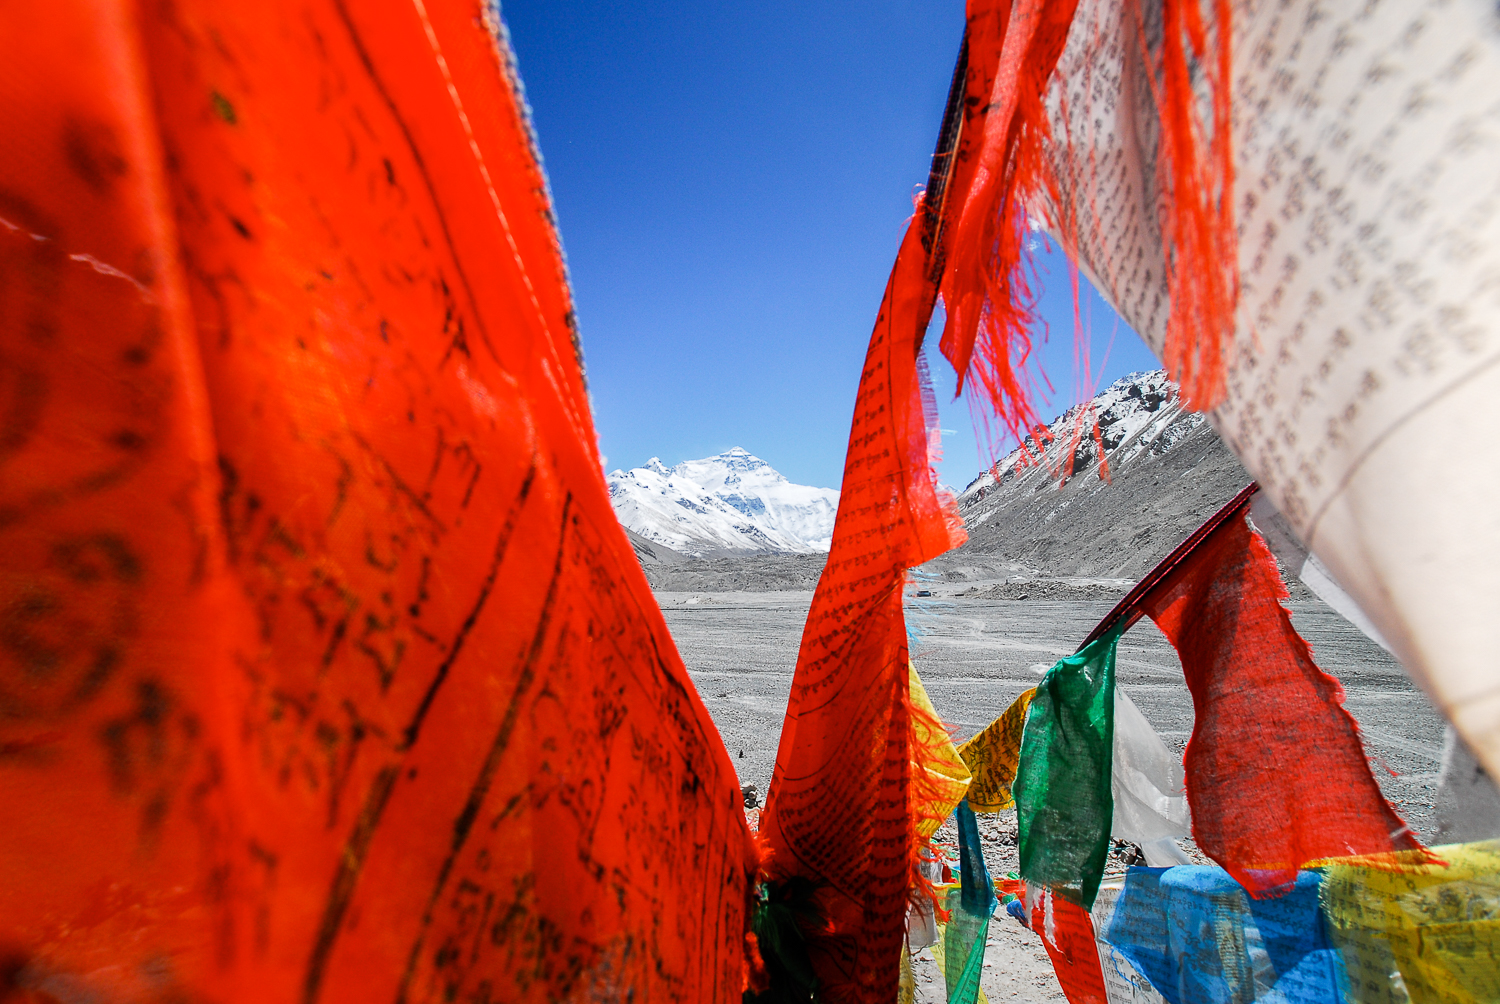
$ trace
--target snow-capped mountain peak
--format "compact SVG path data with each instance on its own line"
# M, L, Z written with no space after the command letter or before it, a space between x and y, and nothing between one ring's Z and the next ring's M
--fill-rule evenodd
M739 446L720 454L667 467L655 456L641 467L609 473L608 481L612 502L622 523L637 534L687 554L702 555L723 552L805 552L828 551L838 499L838 491L793 484L768 464Z

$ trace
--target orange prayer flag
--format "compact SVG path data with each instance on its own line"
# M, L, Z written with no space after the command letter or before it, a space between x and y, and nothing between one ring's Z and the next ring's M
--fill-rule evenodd
M918 353L933 303L919 209L898 253L868 350L856 403L831 551L808 614L761 831L770 852L769 873L776 879L803 876L819 884L818 904L831 928L808 937L821 991L833 999L883 1002L895 998L908 892L923 885L915 870L919 848L911 788L914 774L925 783L931 775L924 764L936 755L933 722L924 723L925 743L916 735L902 594L906 571L961 543L964 534L951 500L939 495L932 473Z
M444 0L228 4L66 0L5 8L0 110L8 151L0 166L0 798L0 991L124 1000L552 1000L572 995L732 1001L742 988L746 888L755 864L731 762L682 665L606 495L575 342L570 294L509 52L475 7Z

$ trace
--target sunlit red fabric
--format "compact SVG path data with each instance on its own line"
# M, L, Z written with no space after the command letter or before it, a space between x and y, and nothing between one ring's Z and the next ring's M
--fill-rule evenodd
M1040 937L1052 963L1059 983L1070 1004L1109 1004L1091 914L1079 905L1046 892L1034 895L1030 918L1032 931Z
M0 998L117 1001L737 1000L742 990L748 836L732 764L689 680L607 498L571 326L571 306L544 186L504 52L474 6L449 0L135 4L121 0L62 0L4 8L0 108L7 153L0 163L0 733Z
M1337 680L1319 670L1305 641L1297 634L1281 601L1288 596L1270 551L1239 514L1224 521L1140 603L1177 649L1194 702L1195 722L1184 763L1193 834L1198 846L1255 896L1271 895L1295 882L1299 866L1319 859L1414 849L1421 845L1382 796L1368 765L1355 722L1343 706L1343 689Z
M918 850L909 787L924 754L914 735L902 593L905 571L963 542L963 529L951 501L938 496L931 468L917 354L934 299L920 234L920 214L908 229L887 286L865 362L856 403L830 556L818 585L803 634L788 708L760 832L767 842L772 877L805 876L821 884L817 901L833 930L813 936L810 946L823 1000L883 1003L895 999L907 901Z
M1028 193L1045 184L1041 153L1048 122L1042 102L1048 80L1064 47L1077 2L971 0L968 7L967 62L964 101L965 114L947 199L946 252L941 287L947 319L940 346L963 382L970 377L977 379L998 416L1018 439L1039 424L1030 402L1030 389L1022 368L1030 349L1030 329L1035 323L1031 293L1021 266L1026 226L1021 204Z
M1190 408L1203 411L1221 403L1226 364L1224 353L1233 338L1239 279L1238 237L1234 219L1234 164L1230 132L1232 23L1231 0L1211 0L1212 19L1204 19L1201 0L1165 0L1162 5L1163 30L1159 58L1160 89L1155 95L1161 127L1160 197L1165 210L1165 243L1168 259L1168 286L1172 301L1164 347L1164 363ZM1200 108L1200 91L1206 93L1209 115L1205 117Z

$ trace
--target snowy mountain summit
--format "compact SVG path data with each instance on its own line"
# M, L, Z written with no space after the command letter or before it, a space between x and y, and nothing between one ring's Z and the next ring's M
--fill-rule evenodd
M792 484L766 462L737 447L717 456L680 463L670 469L654 456L643 467L609 473L607 480L613 506L622 524L635 533L687 555L703 556L732 552L825 552L829 549L839 494L837 490Z

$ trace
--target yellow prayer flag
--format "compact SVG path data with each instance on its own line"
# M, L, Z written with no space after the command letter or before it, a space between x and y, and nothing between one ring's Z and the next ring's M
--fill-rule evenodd
M958 754L973 776L967 795L970 807L976 812L997 812L1014 806L1011 789L1017 770L1022 738L1027 712L1037 689L1033 688L1021 694L1001 716L958 748Z
M1479 1004L1500 1000L1500 840L1431 848L1444 863L1373 861L1326 862L1321 899L1334 941L1343 952L1347 968L1350 1004L1381 1004L1397 1001Z
M928 840L965 796L971 783L970 772L945 730L913 666L909 664L914 744L916 748L928 750L928 757L913 759L913 778L910 790L918 844Z

